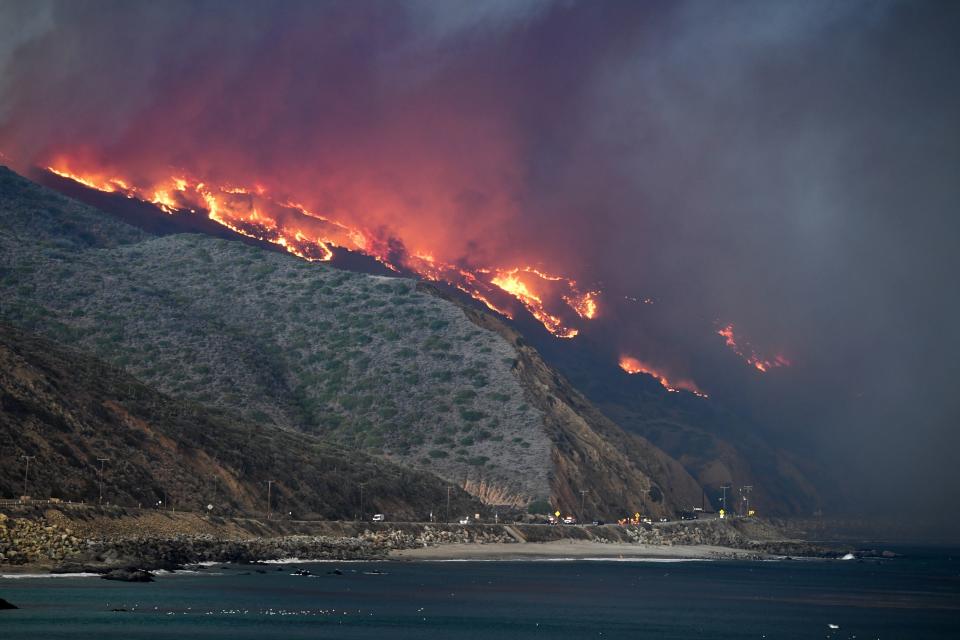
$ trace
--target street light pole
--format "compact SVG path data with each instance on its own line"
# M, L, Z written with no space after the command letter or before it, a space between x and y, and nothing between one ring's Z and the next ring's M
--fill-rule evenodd
M749 507L749 496L753 488L752 484L743 487L744 494L745 508L745 515L749 515L750 512Z
M103 505L102 504L103 494L103 481L104 463L110 460L106 458L96 458L100 462L99 477L99 504Z
M726 498L726 490L732 488L728 485L724 485L720 487L722 491L722 507L724 511L728 511L727 507Z
M580 490L581 498L581 504L580 515L581 519L586 520L585 515L584 508L584 504L585 496L588 492L588 490Z
M447 489L446 515L446 522L449 523L450 521L450 495L452 487L448 486Z
M26 464L24 482L24 489L23 496L28 496L28 478L30 461L36 457L36 456L21 455L24 460L25 458Z

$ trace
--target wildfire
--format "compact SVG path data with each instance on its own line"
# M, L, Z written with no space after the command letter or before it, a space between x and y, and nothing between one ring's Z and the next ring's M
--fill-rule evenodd
M578 297L570 296L564 296L563 299L581 318L588 319L595 319L598 309L596 299L600 292L596 291L591 291Z
M693 381L685 379L670 381L666 376L649 365L632 356L623 355L619 361L619 365L622 370L629 374L646 374L651 376L657 380L667 391L677 393L682 390L687 391L701 398L708 398L709 396L701 391Z
M562 338L571 338L577 336L578 330L564 327L561 320L557 317L546 312L540 297L534 293L520 277L520 269L514 269L507 272L502 272L492 278L491 283L520 300L535 317L553 334ZM530 271L537 277L543 277L535 272Z
M60 161L47 169L52 173L90 188L152 203L166 213L205 211L208 218L239 234L278 245L294 255L310 261L330 261L337 247L369 255L393 271L409 270L426 279L450 284L504 317L516 318L512 307L518 302L554 336L569 339L578 335L579 330L569 324L570 320L591 320L598 315L600 291L582 291L574 280L529 265L505 267L474 265L468 267L443 262L428 250L398 251L396 242L365 229L349 226L314 212L296 200L273 198L262 185L213 184L180 174L152 184L136 186L121 178L95 171L80 173L67 168L69 163Z
M761 372L766 372L773 368L786 367L790 366L791 362L785 357L781 355L777 355L772 359L765 359L758 355L748 343L744 341L740 344L735 336L733 324L727 324L718 330L717 334L723 337L726 345L749 365Z
M134 197L135 192L126 182L119 178L115 177L83 176L72 173L66 169L62 168L46 167L49 171L59 176L76 182L93 189L105 192L114 193L122 193L130 197Z

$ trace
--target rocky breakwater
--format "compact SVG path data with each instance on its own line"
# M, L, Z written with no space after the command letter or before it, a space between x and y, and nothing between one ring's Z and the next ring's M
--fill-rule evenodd
M58 563L84 552L85 542L76 536L72 530L46 521L23 518L11 518L0 512L0 565L47 564Z
M56 571L89 571L102 572L129 571L133 569L154 569L176 570L186 565L208 562L227 563L247 563L294 558L340 560L365 560L385 557L389 547L372 540L305 535L240 539L223 539L208 535L177 535L172 537L148 537L144 536L91 540L87 541L85 549L58 567Z
M142 572L161 569L172 570L203 562L230 563L246 563L293 558L339 560L368 560L385 558L391 550L448 544L477 543L508 543L514 540L499 526L406 525L402 524L379 526L337 535L329 535L333 531L320 529L327 535L300 534L296 535L258 535L240 530L234 526L208 527L208 531L196 530L201 525L188 520L159 520L162 526L127 515L71 521L58 512L21 518L0 514L0 566L25 565L60 572L97 572L114 579L145 581L150 577Z
M454 527L439 525L424 525L413 529L405 528L386 528L374 531L366 530L357 537L361 540L368 541L380 548L391 550L407 549L450 544L473 544L514 543L514 539L498 526L482 526Z
M693 545L723 547L751 552L755 552L755 557L759 559L770 555L785 556L817 556L828 557L836 555L836 551L827 549L801 540L784 539L779 531L756 522L746 524L735 521L706 520L700 521L631 527L619 530L627 535L630 541L638 543L663 546L674 546ZM597 536L597 541L604 542L603 536Z

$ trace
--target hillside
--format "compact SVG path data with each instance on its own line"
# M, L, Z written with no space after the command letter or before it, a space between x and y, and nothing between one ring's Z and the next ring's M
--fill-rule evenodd
M643 439L627 435L604 418L516 338L504 335L499 323L486 314L470 313L409 280L352 273L230 241L195 235L151 236L4 171L0 176L0 296L0 318L89 351L170 396L233 412L250 423L303 432L437 474L462 486L489 503L524 505L549 499L565 510L578 512L582 490L588 513L609 517L638 509L656 515L699 503L700 487L680 466Z
M244 423L228 413L217 412L158 393L132 377L96 359L0 323L0 460L0 496L20 495L24 488L24 455L33 455L27 488L35 498L57 497L64 500L96 502L99 497L97 458L109 458L104 467L104 502L128 506L166 503L172 508L201 511L212 503L214 514L241 513L262 515L267 506L266 481L273 480L272 505L275 512L303 517L356 518L360 510L359 483L365 483L364 513L383 511L395 518L426 520L430 511L438 512L446 507L448 485L435 477L321 442L314 437L274 427ZM455 487L450 500L455 513L473 513L480 507L476 500Z
M721 486L734 487L727 492L728 506L734 507L737 487L752 485L751 503L766 514L811 514L821 505L820 488L816 486L818 472L815 459L798 457L795 447L778 446L770 433L753 419L726 408L721 402L705 401L682 394L665 393L660 385L648 376L627 376L618 368L592 358L571 358L570 353L557 350L549 353L550 362L569 377L571 381L596 407L625 430L643 437L678 461L705 488L708 498L716 508L721 507Z

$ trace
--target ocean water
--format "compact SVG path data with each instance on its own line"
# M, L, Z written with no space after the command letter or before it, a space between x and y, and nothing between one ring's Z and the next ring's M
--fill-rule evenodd
M924 549L893 560L841 561L806 560L755 562L729 561L656 562L650 561L357 562L246 566L211 566L197 572L160 575L153 584L114 583L91 577L0 578L0 596L23 608L0 612L0 637L4 640L110 638L144 639L391 638L701 638L960 639L960 550ZM316 577L289 575L300 568L309 569Z

